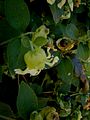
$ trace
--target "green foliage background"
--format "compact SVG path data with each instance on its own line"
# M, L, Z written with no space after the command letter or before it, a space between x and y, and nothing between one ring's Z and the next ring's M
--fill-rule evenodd
M90 120L90 92L89 88L90 80L90 1L88 0L50 0L0 0L0 92L0 120L60 120ZM15 69L19 69L24 70L29 67L25 62L24 55L29 51L33 53L29 56L31 60L35 58L37 62L36 67L37 69L38 64L43 56L41 53L36 53L32 52L36 48L42 49L45 53L47 61L40 61L43 63L43 67L41 66L39 73L34 76L30 74L24 74L20 75L16 74ZM5 77L8 78L7 83L10 79L17 82L17 87L13 85L16 89L15 94L18 93L15 97L15 103L12 107L6 100L1 98L2 94L4 95L2 85L3 83L6 90L5 82ZM60 59L56 63L52 65L55 57L57 57ZM48 54L47 49L50 49L49 53L51 58L51 60L47 58ZM9 92L13 90L11 88L10 91L7 91L7 94L11 94ZM10 101L12 100L12 96L10 96ZM13 86L11 81L10 85ZM35 64L34 62L31 63Z

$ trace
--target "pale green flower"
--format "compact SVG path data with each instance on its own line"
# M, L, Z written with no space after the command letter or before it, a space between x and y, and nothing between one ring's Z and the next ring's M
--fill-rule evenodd
M42 71L40 70L46 69L45 66L46 65L50 66L48 67L53 67L59 60L58 56L55 56L55 57L51 55L50 51L49 53L50 48L47 48L47 55L48 53L47 57L45 51L41 48L40 47L35 49L33 50L35 51L29 51L24 55L24 59L27 67L23 72L21 69L15 69L15 73L17 74L24 75L29 73L32 77L33 76L37 75Z

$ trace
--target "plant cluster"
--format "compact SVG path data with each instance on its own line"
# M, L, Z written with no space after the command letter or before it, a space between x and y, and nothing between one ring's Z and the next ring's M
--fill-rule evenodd
M3 101L0 102L0 120L90 120L90 92L89 88L90 80L90 22L90 0L80 0L0 0L0 82L3 83L5 76L13 80L17 81L18 85L18 92L15 104L16 108L15 110L8 104Z

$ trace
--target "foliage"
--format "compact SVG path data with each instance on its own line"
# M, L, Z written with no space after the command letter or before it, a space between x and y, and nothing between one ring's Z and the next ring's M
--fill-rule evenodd
M90 120L90 92L89 88L90 80L90 22L90 1L88 0L37 0L0 0L0 91L2 91L1 97L4 93L2 89L5 87L6 92L6 86L1 87L5 80L5 76L8 79L7 82L11 79L11 81L17 81L17 89L14 84L13 89L15 86L17 92L16 99L13 107L10 103L12 100L12 96L10 96L10 102L8 103L7 99L0 99L0 120L53 120ZM8 95L13 90L11 89L8 91Z

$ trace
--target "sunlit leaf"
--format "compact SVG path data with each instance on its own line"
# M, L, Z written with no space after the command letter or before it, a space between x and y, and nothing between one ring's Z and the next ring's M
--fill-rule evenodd
M46 39L48 34L49 34L49 30L45 25L41 25L39 28L38 27L34 33L33 32L32 38L32 42L37 41L35 40L39 38L37 37L42 37ZM44 39L44 41L45 41L45 40Z
M46 38L42 37L37 37L34 41L33 43L37 46L40 47L44 46L48 41Z
M37 97L33 90L29 85L22 81L19 87L19 90L17 98L17 107L19 115L26 120L29 116L32 111L37 110L38 106L38 102Z

